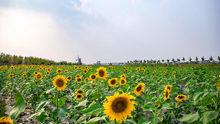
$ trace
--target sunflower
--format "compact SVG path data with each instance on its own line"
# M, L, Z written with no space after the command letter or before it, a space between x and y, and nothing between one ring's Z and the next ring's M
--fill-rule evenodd
M127 72L127 69L124 67L122 71L123 73Z
M53 78L53 84L56 88L58 91L62 91L65 90L67 81L65 77L60 75L57 75L57 76Z
M121 78L125 78L126 80L126 78L125 74L123 74L119 77Z
M47 71L46 74L49 75L50 73L50 71Z
M10 69L13 70L15 68L12 64L12 66L10 66Z
M1 117L0 120L0 124L13 124L13 120L9 117Z
M42 79L42 74L38 72L39 73L35 74L35 78L38 79Z
M47 72L51 72L51 68L47 68L47 70L46 68Z
M77 101L81 101L84 97L84 94L77 93L75 96L75 98Z
M82 73L86 73L85 74L89 71L86 69L82 71L84 72Z
M74 69L77 70L78 68L78 66L74 66Z
M86 82L90 81L89 80L89 78L87 77L83 80Z
M109 66L109 69L112 70L113 68L113 66Z
M164 90L169 91L167 92L171 92L172 87L170 86L172 85L166 85Z
M67 70L63 71L66 73L69 71Z
M78 74L74 77L78 78L76 77L82 77L80 76L82 75Z
M70 77L69 75L66 79L67 81L71 81L72 79L71 75Z
M187 100L187 96L183 94L179 94L181 95L177 95L175 98L176 102L179 103L184 101Z
M166 85L164 89L164 100L165 102L168 98L169 99L171 91L171 85Z
M125 93L119 94L120 93L116 93L112 96L107 96L106 99L103 104L104 109L104 113L109 117L110 121L114 121L115 120L120 123L123 121L124 121L128 118L126 117L131 117L131 112L136 109L135 108L134 105L135 105L135 101L132 100L136 98L135 97L129 94Z
M110 87L115 87L117 84L117 78L112 78L108 80L108 83Z
M139 83L135 88L134 93L138 96L140 96L144 91L145 85L142 81L142 83Z
M25 78L27 77L27 74L26 73L22 73L22 77Z
M75 94L83 94L85 93L81 90L80 89L76 90Z
M14 78L14 74L12 73L11 73L7 76L11 79Z
M125 85L126 83L126 78L120 78L119 82L121 86L122 85Z
M165 90L164 93L164 98L163 98L165 102L168 98L169 100L170 94L171 93L167 90Z
M99 67L97 70L97 77L102 79L106 79L108 76L106 68L102 67Z
M80 77L76 77L75 80L75 82L81 82L82 80L82 78Z
M56 72L58 73L56 74L61 74L62 70L60 69L59 68Z
M96 74L91 74L89 77L90 80L95 80L96 78Z

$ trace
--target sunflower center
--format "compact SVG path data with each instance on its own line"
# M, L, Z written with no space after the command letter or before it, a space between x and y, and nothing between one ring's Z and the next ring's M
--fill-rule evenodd
M82 96L83 95L79 94L78 93L77 98L81 98Z
M81 78L77 78L77 81L80 82L81 80Z
M38 73L37 78L41 78L41 75L39 74Z
M116 84L116 80L111 80L111 84L113 85Z
M103 70L99 70L99 75L100 77L104 77L105 73Z
M183 99L185 97L183 96L178 96L179 99Z
M62 87L64 84L63 80L59 79L56 81L56 83L58 87Z
M94 79L97 77L94 75L92 75L91 78Z
M141 91L142 87L140 86L139 85L136 89L137 92Z
M121 80L121 84L124 84L125 82L125 80Z
M167 98L169 94L166 90L165 95Z
M121 113L122 112L127 108L128 104L127 99L120 97L116 99L115 99L112 104L112 110L116 113Z

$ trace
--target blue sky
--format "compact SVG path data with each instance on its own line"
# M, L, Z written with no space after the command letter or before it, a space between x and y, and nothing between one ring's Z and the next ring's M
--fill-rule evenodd
M99 60L102 62L123 62L128 60L141 59L160 59L204 56L207 58L212 55L216 57L220 55L220 43L219 39L220 29L220 0L0 0L0 51L13 54L17 54L27 56L36 56L61 61L59 60L74 61L78 54L85 63L93 63Z

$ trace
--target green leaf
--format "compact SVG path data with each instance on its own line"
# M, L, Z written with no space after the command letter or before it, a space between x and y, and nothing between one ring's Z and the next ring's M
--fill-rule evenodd
M77 121L78 122L82 122L86 120L89 116L84 115L80 117Z
M197 113L191 114L187 114L185 115L179 119L177 120L184 122L191 122L189 123L197 121L199 118L199 116L198 111Z
M76 107L85 107L87 102L88 102L87 98L86 100L80 102Z
M136 124L136 122L135 121L131 119L127 119L126 122L126 124Z
M47 94L51 93L55 88L52 88L48 90L47 89L46 94Z
M196 101L199 99L197 98L201 98L200 97L203 93L204 92L199 92L195 94L193 100Z
M88 107L83 110L82 109L82 113L89 115L95 114L96 113L102 110L102 106L100 105L101 104L93 101L89 106L90 107Z
M50 101L46 101L48 100L40 102L40 104L38 104L37 108L36 106L36 111L38 111L42 109L44 107L50 103Z
M63 107L64 106L67 99L66 97L61 97L63 98L59 98L58 102L58 106L61 107Z
M105 120L105 117L107 116L103 116L101 117L95 117L89 120L87 123L94 123L98 121Z
M12 110L11 110L9 114L11 118L12 117L14 119L16 119L20 113L24 111L26 106L25 103L25 101L22 96L19 92L17 92L15 98L16 102L15 100L15 105Z
M48 115L44 112L42 113L38 116L36 118L39 122L43 123L45 120L47 116Z
M219 112L215 111L208 111L204 113L203 114L200 120L200 121L204 123L202 124L207 124L218 117Z
M40 116L43 111L44 113L44 110L40 110L40 111L31 115L28 119L28 120L34 117Z
M193 98L193 103L195 106L198 102L199 103L200 100L202 95L203 95L203 92L199 92L195 94Z

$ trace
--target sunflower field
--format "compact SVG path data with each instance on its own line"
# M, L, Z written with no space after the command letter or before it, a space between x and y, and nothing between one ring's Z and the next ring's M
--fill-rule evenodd
M135 124L180 124L184 123L205 124L220 124L220 65L199 65L171 65L163 66L159 65L147 66L130 66L126 65L122 66L84 66L68 65L64 66L28 65L0 66L0 124L51 124L78 124L82 123L114 124L118 123Z

